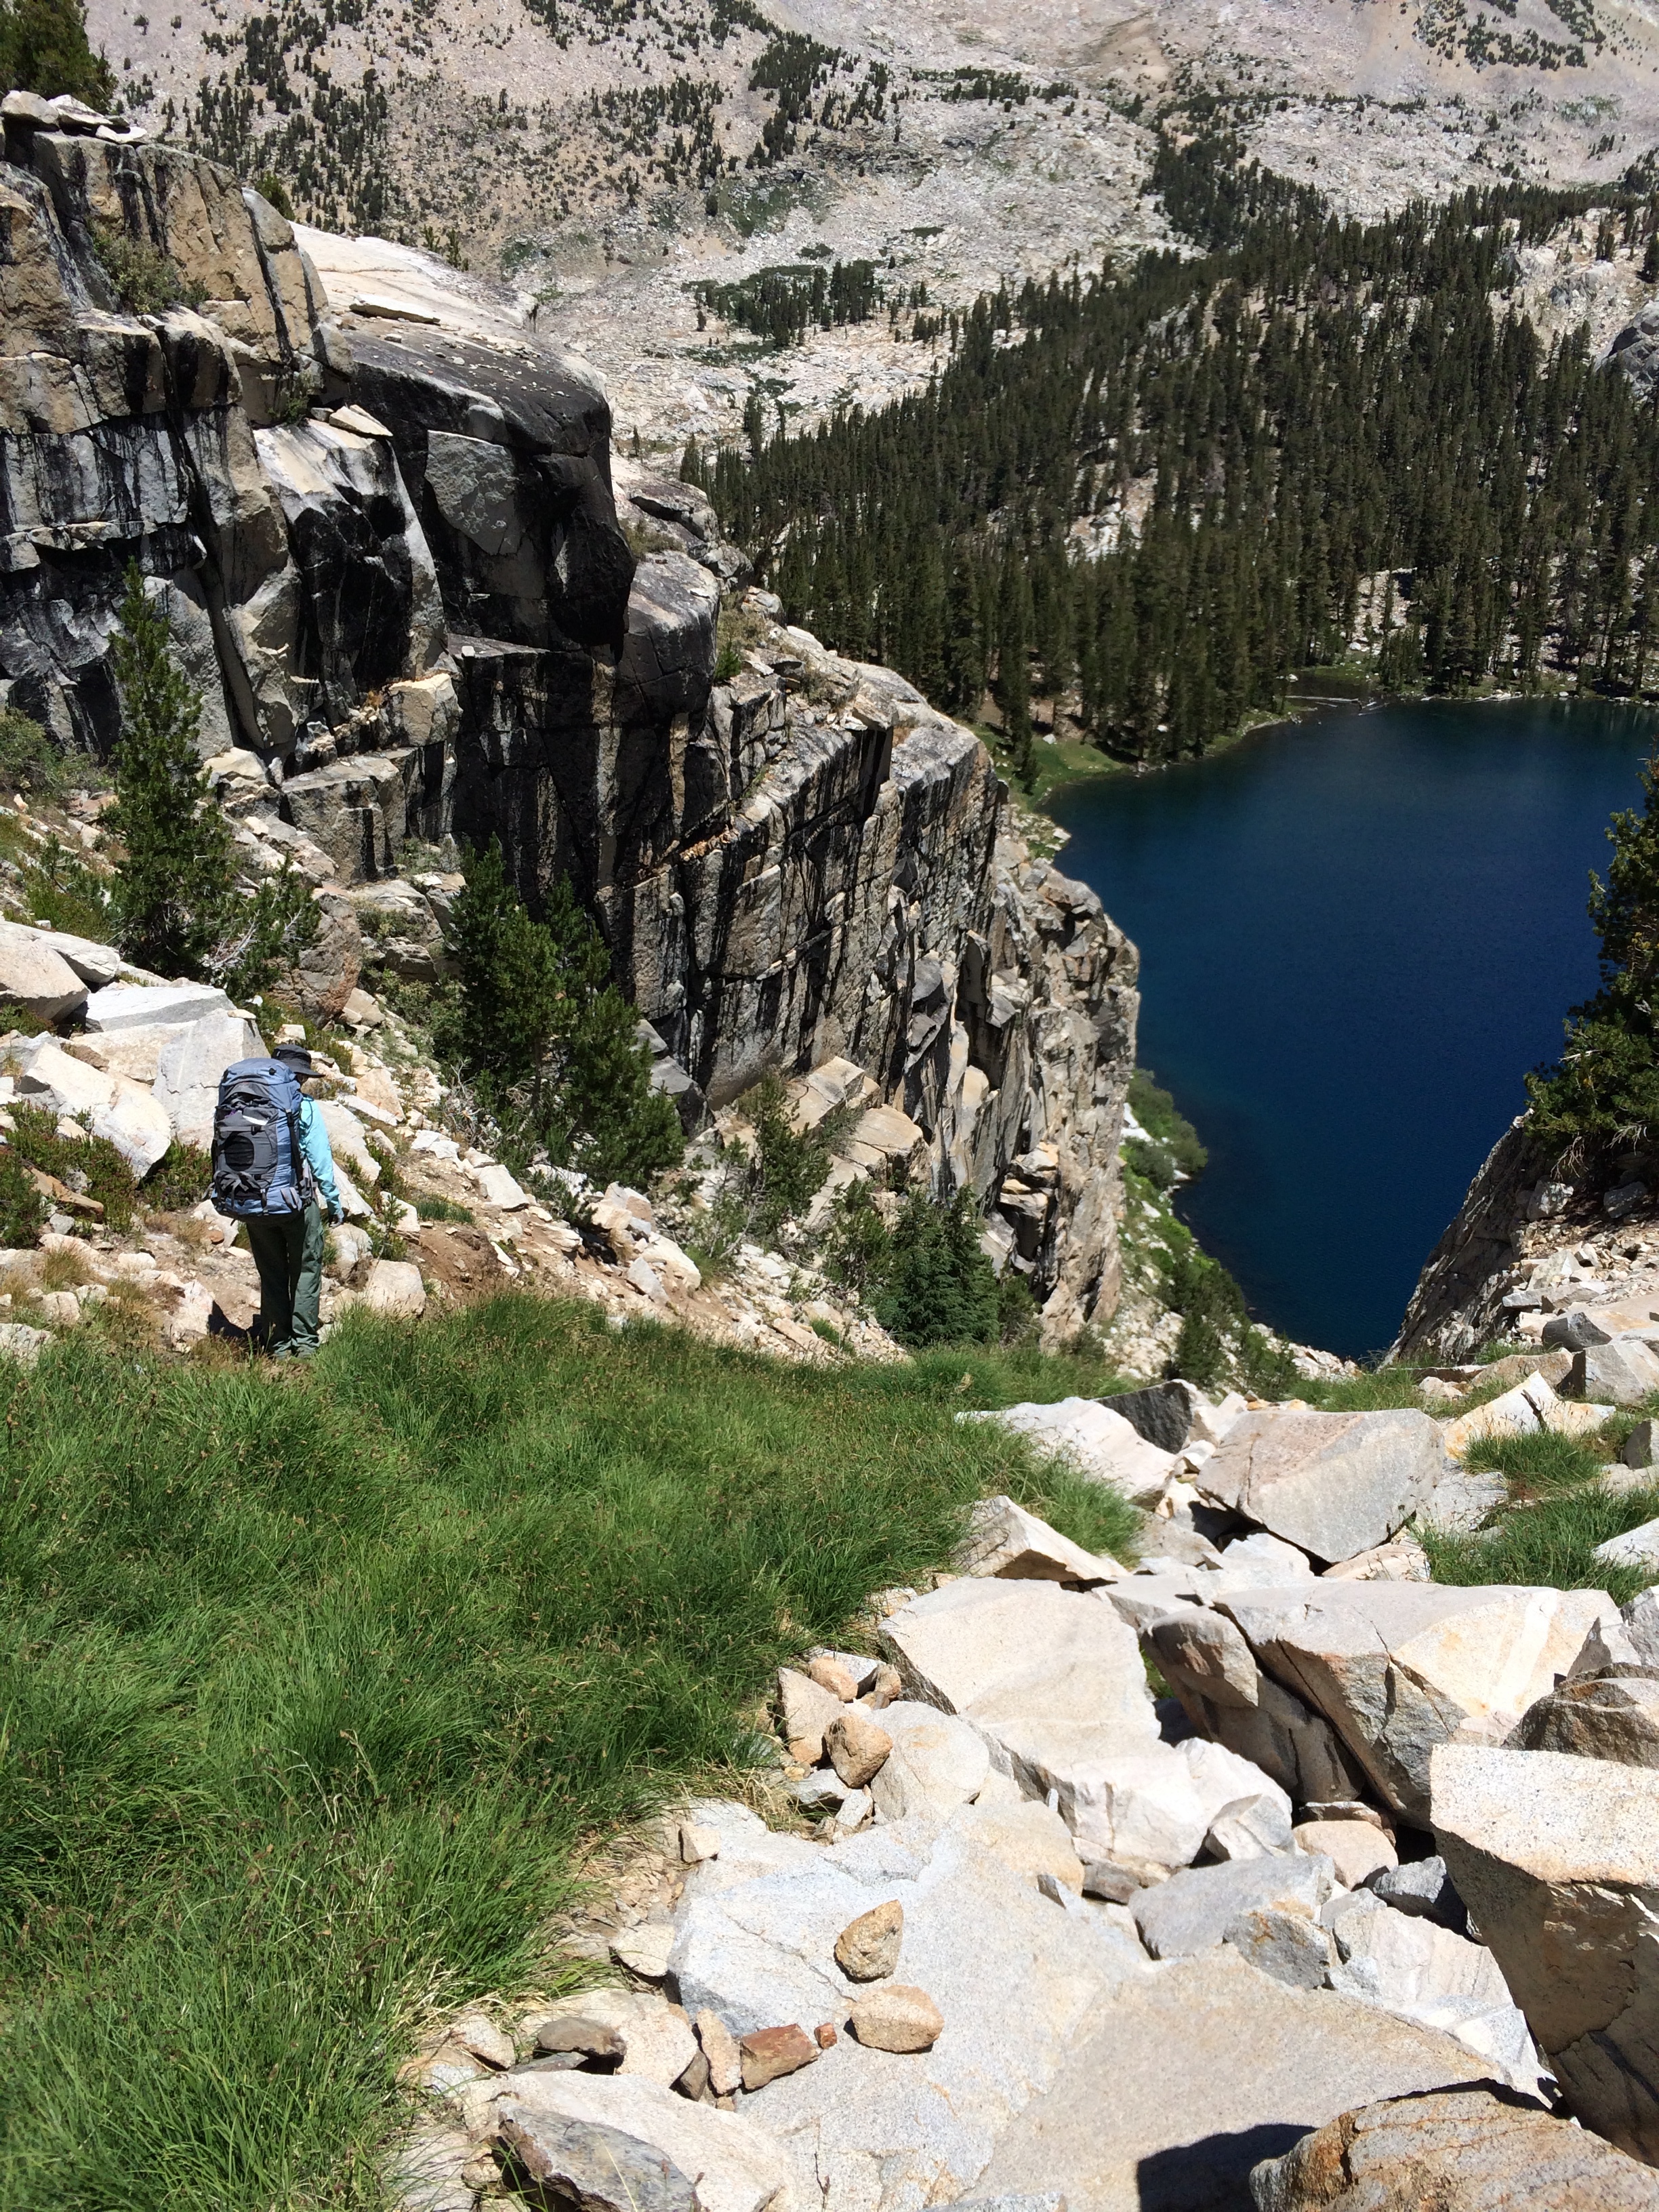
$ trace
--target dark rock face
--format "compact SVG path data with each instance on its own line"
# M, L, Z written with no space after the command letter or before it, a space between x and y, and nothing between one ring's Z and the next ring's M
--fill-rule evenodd
M609 472L609 409L599 386L568 358L541 349L511 356L439 332L413 328L395 337L356 340L354 389L361 403L394 429L398 455L441 574L446 605L457 628L515 642L548 646L556 634L591 647L623 644L634 561L616 517Z
M1650 398L1659 387L1659 302L1650 305L1613 339L1607 356L1629 380L1638 398Z
M1185 1446L1191 1431L1193 1411L1190 1387L1178 1381L1153 1385L1135 1392L1118 1394L1101 1401L1111 1410L1123 1416L1141 1436L1166 1451L1178 1454Z
M1545 1163L1522 1117L1504 1132L1472 1182L1462 1206L1426 1261L1404 1319L1393 1358L1460 1359L1494 1334L1504 1316L1502 1301L1512 1286L1517 1232L1523 1230Z
M605 396L586 368L519 330L504 300L499 343L476 282L466 331L353 314L338 323L289 225L223 170L171 149L45 129L26 116L9 123L0 197L0 690L69 744L107 751L119 734L107 642L130 561L166 604L179 660L204 696L202 746L262 867L290 856L316 884L327 924L306 988L319 1009L343 1003L364 957L358 914L373 914L386 971L435 975L443 957L434 897L400 877L404 840L499 841L532 907L567 875L594 913L684 1110L732 1101L769 1070L853 1060L921 1131L934 1188L975 1191L1000 1257L1032 1281L1054 1334L1109 1317L1116 1299L1116 1147L1133 1045L1136 955L1095 899L1006 834L1004 793L983 747L890 672L837 659L804 633L757 627L772 640L729 684L714 683L721 596L745 570L701 492L623 465L633 545L617 520Z

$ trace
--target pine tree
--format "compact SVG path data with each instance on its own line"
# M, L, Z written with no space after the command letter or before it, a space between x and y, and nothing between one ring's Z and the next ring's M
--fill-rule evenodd
M562 983L556 949L548 931L533 921L507 877L500 842L493 839L464 855L463 884L451 906L448 940L459 988L452 1017L441 1030L441 1048L459 1062L491 1107L504 1106L515 1086L537 1093L561 1016Z
M998 1334L1000 1321L998 1287L994 1271L979 1243L982 1226L969 1194L962 1190L943 1206L925 1191L912 1191L894 1229L884 1283L875 1304L878 1319L900 1342L911 1346L989 1342Z
M136 562L130 565L110 653L121 702L122 731L113 764L118 805L106 819L125 849L117 881L118 942L134 963L166 975L201 976L225 929L233 873L233 841L228 825L210 796L196 744L202 703L170 656L169 623L159 603L149 597Z
M117 941L135 963L164 974L215 981L240 1000L263 991L276 976L292 968L319 932L321 916L308 884L287 860L252 893L237 888L231 828L213 799L198 754L201 700L172 659L168 619L131 563L110 647L122 708L122 730L113 766L118 804L106 819L124 848L110 900Z
M542 921L532 918L507 876L500 842L493 839L464 856L463 884L452 906L448 942L456 969L456 994L436 1030L440 1050L461 1067L517 1151L526 1155L540 1145L556 1164L575 1166L597 1181L641 1180L677 1162L684 1152L683 1134L671 1101L650 1087L651 1053L637 1036L638 1016L610 980L610 962L603 941L564 878L555 884Z
M1564 1149L1573 1147L1599 1167L1618 1151L1659 1149L1659 1031L1654 1010L1659 1004L1659 756L1643 769L1644 811L1620 811L1607 832L1614 850L1606 881L1593 877L1589 911L1600 940L1601 987L1592 999L1571 1009L1565 1025L1567 1044L1558 1064L1528 1077L1532 1128L1540 1137Z
M1030 707L1030 645L1031 622L1031 592L1024 561L1012 550L1004 560L999 607L996 701L1003 719L1005 738L1020 779L1029 781L1034 765L1033 736Z
M552 1156L603 1184L615 1179L637 1184L679 1161L684 1152L684 1134L671 1098L650 1088L652 1054L638 1036L639 1015L610 979L610 958L597 928L576 899L568 879L560 878L552 890L542 926L551 946L560 988L554 1036L553 1079L540 1115L541 1132Z
M95 108L108 109L115 100L115 75L103 54L93 55L88 35L84 8L80 0L14 0L0 9L0 84L52 98L67 94Z

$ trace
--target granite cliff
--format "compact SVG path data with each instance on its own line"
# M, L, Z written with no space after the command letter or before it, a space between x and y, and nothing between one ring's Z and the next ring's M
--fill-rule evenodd
M440 956L441 863L457 842L498 835L528 897L567 873L602 924L618 975L662 1042L664 1077L693 1108L732 1102L766 1071L852 1061L921 1133L933 1188L973 1186L1001 1257L1030 1276L1051 1338L1109 1317L1116 1299L1117 1143L1134 1038L1136 954L1090 892L1030 854L985 749L890 671L839 660L738 584L742 565L688 487L612 468L607 398L592 371L535 336L507 298L428 264L434 305L331 295L288 222L222 168L78 110L15 94L7 100L0 319L4 327L0 689L66 746L107 754L118 733L108 642L125 568L135 560L169 611L178 653L205 697L202 744L251 872L292 858L313 882L326 922L306 984L317 1010L337 1011L368 963L429 975Z

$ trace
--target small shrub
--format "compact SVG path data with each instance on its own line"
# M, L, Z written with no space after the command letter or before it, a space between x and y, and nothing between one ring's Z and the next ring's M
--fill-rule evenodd
M45 926L100 942L108 942L113 922L109 886L104 879L54 834L23 871L23 890L33 918Z
M130 313L160 316L176 306L199 307L208 295L200 282L185 279L174 262L147 240L132 237L118 223L94 218L94 247L124 307Z
M1009 1266L998 1282L998 1339L1004 1345L1017 1346L1031 1340L1038 1332L1038 1306L1029 1281Z
M160 1212L175 1212L197 1205L209 1195L212 1176L211 1154L199 1146L176 1140L140 1184L139 1194L146 1205Z
M1158 1086L1150 1070L1137 1069L1132 1077L1128 1094L1129 1108L1146 1135L1127 1139L1123 1149L1129 1165L1160 1191L1166 1192L1181 1178L1191 1179L1201 1173L1207 1162L1207 1152L1192 1124L1178 1111L1170 1093Z
M52 1025L18 1000L0 997L0 1033L15 1033L30 1036L49 1033Z
M46 1198L37 1190L24 1163L9 1144L0 1150L0 1245L11 1250L33 1247L49 1215L50 1208Z
M1285 1397L1301 1387L1291 1353L1282 1345L1276 1345L1264 1330L1250 1325L1241 1334L1236 1364L1239 1382L1250 1395L1271 1400Z
M123 1233L131 1224L137 1193L137 1182L128 1163L112 1142L89 1133L74 1139L59 1134L57 1116L46 1109L25 1103L15 1103L9 1109L14 1125L11 1143L19 1158L103 1206L105 1227Z
M825 1262L830 1276L860 1295L871 1295L885 1277L890 1257L890 1237L867 1178L857 1178L846 1184L835 1196L825 1249Z
M1176 1342L1169 1361L1169 1374L1192 1382L1203 1391L1211 1392L1224 1385L1231 1366L1227 1347L1212 1313L1199 1307L1184 1314Z
M291 222L295 219L294 205L283 180L272 171L265 171L257 180L255 189L281 216Z
M743 1109L754 1127L757 1147L754 1166L757 1200L754 1224L763 1242L771 1242L785 1222L803 1217L823 1183L828 1170L828 1145L820 1129L797 1130L789 1115L786 1087L781 1077L773 1072L743 1101Z
M465 1205L438 1195L422 1194L416 1197L413 1201L418 1218L423 1222L471 1224L476 1219L472 1210Z
M8 791L54 797L66 787L69 768L64 755L41 726L16 709L0 709L0 785Z

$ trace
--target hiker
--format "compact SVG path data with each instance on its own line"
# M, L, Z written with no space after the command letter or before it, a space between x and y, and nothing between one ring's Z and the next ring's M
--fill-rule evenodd
M305 1095L301 1085L313 1073L310 1054L301 1046L283 1043L269 1059L246 1059L228 1068L221 1082L214 1128L212 1200L216 1211L243 1221L259 1277L262 1304L252 1332L273 1358L310 1358L319 1348L319 1319L325 1237L323 1206L331 1224L343 1219L328 1135L315 1102Z

